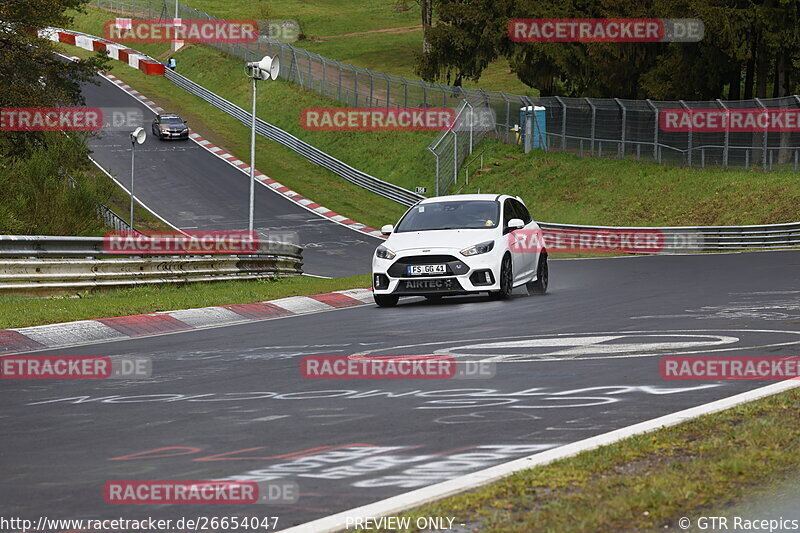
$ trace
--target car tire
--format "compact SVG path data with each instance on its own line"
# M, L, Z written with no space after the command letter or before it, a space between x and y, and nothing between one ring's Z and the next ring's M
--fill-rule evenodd
M399 300L399 297L394 295L382 295L374 294L373 297L376 304L380 307L391 307L396 306Z
M499 285L500 283L500 289L489 293L490 298L494 300L504 300L510 298L513 288L513 267L510 255L505 255L501 263Z
M547 255L546 253L541 253L537 267L537 278L535 281L531 281L525 284L529 294L545 294L547 290L549 281L549 273Z

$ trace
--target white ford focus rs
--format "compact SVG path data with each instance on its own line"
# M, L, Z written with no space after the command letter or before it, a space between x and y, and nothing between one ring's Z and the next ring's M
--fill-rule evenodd
M387 307L396 305L400 296L424 296L430 299L437 299L443 296L487 292L495 299L507 299L515 287L525 284L530 293L545 293L548 285L547 252L542 246L529 246L530 236L539 234L539 228L520 199L505 195L476 194L435 197L422 200L407 211L395 227L388 225L380 229L389 238L376 249L372 265L374 299L378 306Z

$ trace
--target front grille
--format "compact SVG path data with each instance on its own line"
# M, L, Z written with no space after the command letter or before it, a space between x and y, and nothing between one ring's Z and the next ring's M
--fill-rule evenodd
M453 256L449 255L430 255L428 256L411 256L398 259L386 272L391 276L397 278L408 278L431 277L447 275L451 276L456 275L463 275L469 273L469 267L464 263ZM409 276L407 267L411 265L421 265L424 264L446 264L446 274L437 273Z
M399 259L398 262L403 262L410 265L420 264L446 263L458 260L459 259L451 255L419 255L417 256L410 256Z
M447 278L445 279L406 279L399 282L397 288L394 292L396 294L426 294L430 293L449 294L455 294L465 292L458 280L454 278Z

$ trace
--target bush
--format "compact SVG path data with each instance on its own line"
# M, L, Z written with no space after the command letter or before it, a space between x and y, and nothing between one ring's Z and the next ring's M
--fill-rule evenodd
M106 202L111 194L113 186L109 180L99 178L90 167L85 139L56 132L51 132L37 138L37 149L23 151L21 155L0 158L0 233L6 234L39 235L100 235L106 230L96 214L97 205Z

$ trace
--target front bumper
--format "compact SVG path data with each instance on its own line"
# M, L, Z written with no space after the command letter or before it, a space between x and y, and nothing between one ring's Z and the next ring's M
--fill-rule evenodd
M396 258L389 260L379 258L373 255L372 276L374 294L385 295L412 296L423 295L452 295L478 293L499 290L499 268L502 256L497 250L484 254L467 257L462 256L458 250L446 249L438 249L433 253L423 253L418 250L398 252ZM417 264L446 264L447 272L443 274L409 275L406 267Z
M178 139L189 139L189 131L184 132L160 131L158 137L163 140Z

